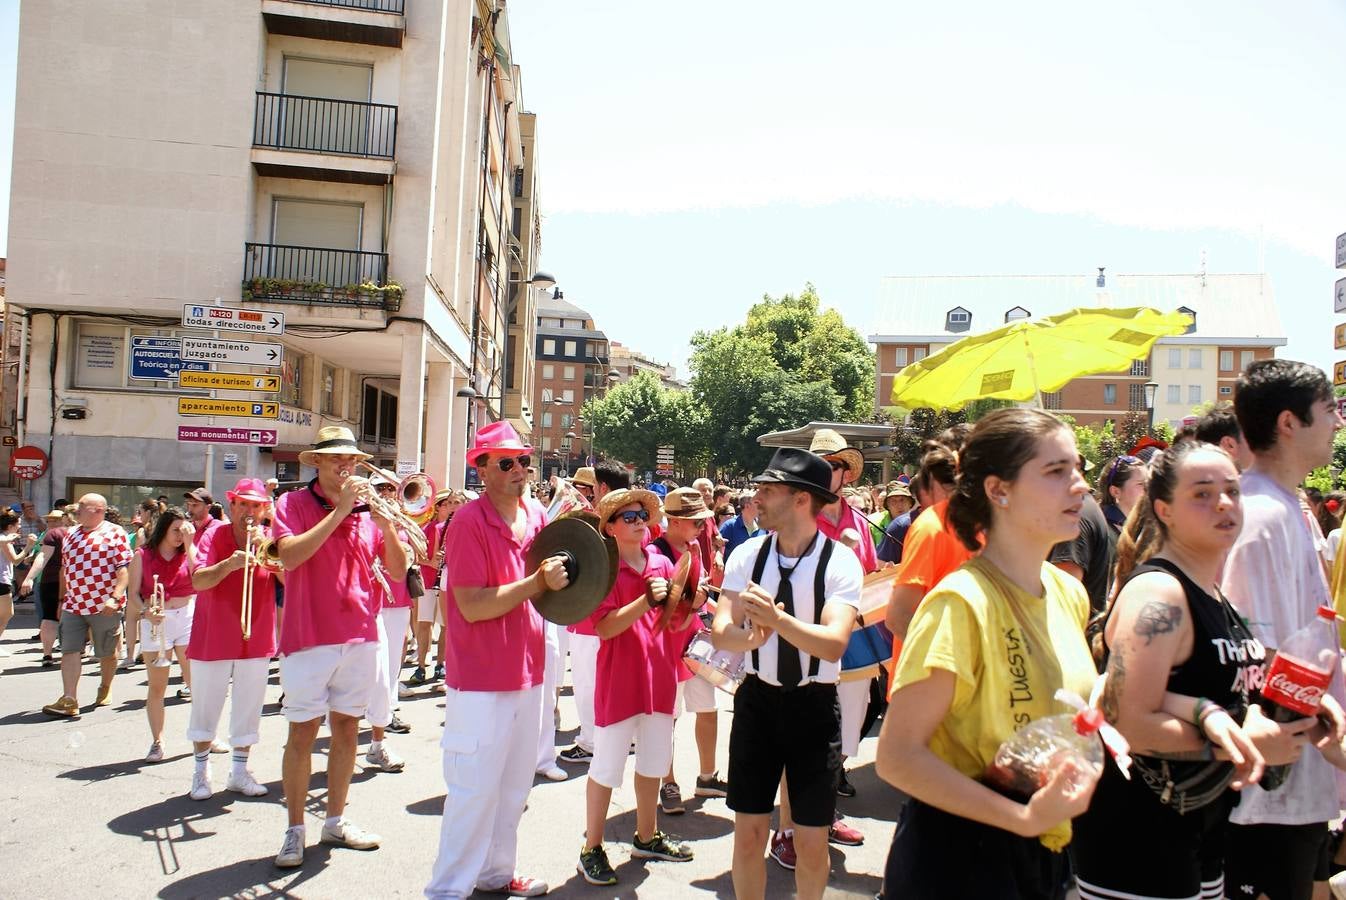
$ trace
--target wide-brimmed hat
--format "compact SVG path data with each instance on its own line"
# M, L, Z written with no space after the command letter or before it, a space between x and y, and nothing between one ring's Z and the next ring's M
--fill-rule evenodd
M904 497L910 499L914 498L908 485L900 483L894 483L889 485L888 489L884 493L884 501L890 498L897 497Z
M243 478L238 481L233 489L226 491L226 496L230 501L239 500L258 502L270 502L272 498L267 491L263 482L256 478Z
M823 428L815 433L810 444L809 451L828 460L836 460L844 463L849 473L848 482L853 482L862 476L864 467L864 455L859 449L849 446L841 435L836 430Z
M669 492L664 497L664 512L667 517L674 518L698 520L714 516L713 510L708 509L699 491L690 487L683 487Z
M301 451L298 455L298 461L303 465L316 466L318 457L324 455L353 455L360 459L370 459L371 455L362 451L358 445L351 430L342 426L324 426L319 429L313 449Z
M475 464L479 456L496 453L506 454L513 453L520 454L531 453L533 448L524 444L514 428L506 420L483 425L476 433L473 446L468 450L466 456L469 463Z
M806 490L830 504L838 500L838 495L830 491L831 477L831 467L823 457L812 452L796 448L786 448L776 450L764 472L751 480L758 484L781 484Z
M660 518L662 511L658 496L650 491L642 489L618 489L607 493L598 504L597 513L601 529L606 524L616 511L633 503L640 503L650 517L650 522L655 524Z
M571 480L574 484L583 485L593 488L597 487L595 472L593 467L585 466L577 469Z

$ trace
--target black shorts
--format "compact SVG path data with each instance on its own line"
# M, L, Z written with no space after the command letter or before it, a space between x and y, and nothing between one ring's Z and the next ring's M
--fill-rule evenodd
M1227 829L1226 870L1226 889L1229 896L1240 896L1239 891L1254 897L1264 894L1272 900L1311 900L1314 881L1326 881L1329 876L1329 832L1327 823L1300 825L1263 824L1241 825L1230 823ZM1243 886L1252 886L1250 895Z
M11 584L0 582L0 597L7 596L13 593L13 587Z
M59 593L59 582L42 582L39 590L42 614L42 619L48 621L58 621L59 617L60 598Z
M831 827L835 810L836 790L841 769L840 709L835 684L810 684L787 690L766 684L750 674L736 691L729 747L729 787L726 801L729 808L739 813L769 815L772 811L782 772L786 775L792 817L796 825L807 827Z
M945 812L915 799L908 799L900 812L884 875L883 900L945 900L949 898L984 898L988 900L1064 900L1070 876L1067 854L1049 851L1037 838L1024 838L1004 830Z

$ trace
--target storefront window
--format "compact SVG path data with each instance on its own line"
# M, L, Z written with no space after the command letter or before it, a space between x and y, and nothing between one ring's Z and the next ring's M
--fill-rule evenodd
M89 493L96 493L105 497L110 506L116 507L122 516L122 524L127 525L134 514L139 503L144 499L166 496L168 505L182 507L184 502L183 493L200 486L201 482L157 481L148 481L137 483L128 483L124 481L108 482L91 479L69 479L66 497L72 502L77 502L80 497Z

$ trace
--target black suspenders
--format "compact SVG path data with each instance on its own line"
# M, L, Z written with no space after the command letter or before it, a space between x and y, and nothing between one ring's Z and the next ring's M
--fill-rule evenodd
M835 542L831 539L825 537L815 573L814 584L814 595L813 624L820 624L821 614L825 599L825 580L826 570ZM753 583L761 585L761 578L772 552L773 542L777 539L775 534L768 536L763 543L754 563L751 579ZM808 678L817 677L820 662L818 658L809 656ZM760 673L758 650L754 648L751 652L754 671Z

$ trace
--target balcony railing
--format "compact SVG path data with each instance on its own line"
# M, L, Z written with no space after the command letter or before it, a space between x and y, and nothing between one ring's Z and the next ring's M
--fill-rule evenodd
M353 9L400 14L404 14L405 0L298 0L316 5L329 6Z
M388 255L383 253L256 243L246 243L243 282L244 299L267 300L298 304L373 307L391 311L401 307L402 286L387 281Z
M274 149L307 151L318 153L390 159L395 155L397 107L391 105L260 92L256 94L253 146Z

